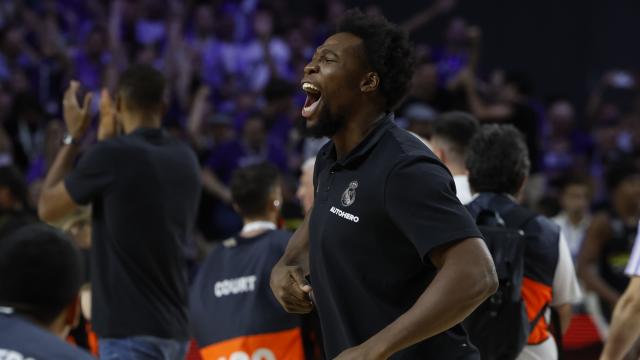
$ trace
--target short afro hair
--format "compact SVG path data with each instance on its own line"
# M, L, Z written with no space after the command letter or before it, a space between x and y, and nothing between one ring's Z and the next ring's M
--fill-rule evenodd
M408 91L413 73L414 59L413 50L408 38L407 33L381 16L373 16L364 14L358 9L351 9L344 14L337 26L336 33L344 32L352 34L362 39L366 59L371 67L378 75L380 79L380 91L385 99L385 106L387 110L393 110L400 102Z
M433 135L441 138L450 143L452 150L458 154L464 156L473 137L478 130L479 124L476 118L472 115L468 113L460 111L452 111L438 115L433 125Z
M133 109L144 112L160 110L165 99L166 83L164 76L161 72L146 64L138 64L130 66L120 76L118 84L118 91L122 96L126 98L127 104Z
M232 177L230 185L232 200L237 207L241 215L245 217L250 217L264 215L267 208L270 194L274 187L279 184L280 176L278 169L273 165L269 163L260 163L241 168L235 171Z
M469 180L470 186L474 192L506 193L513 195L517 194L529 172L531 166L527 147L523 135L512 125L504 125L492 124L482 126L472 140L467 153L466 163L469 173Z
M48 325L59 316L64 309L71 304L78 294L83 278L81 254L71 240L60 231L44 224L31 224L23 227L0 240L0 306L13 307L16 312L31 317L42 324Z

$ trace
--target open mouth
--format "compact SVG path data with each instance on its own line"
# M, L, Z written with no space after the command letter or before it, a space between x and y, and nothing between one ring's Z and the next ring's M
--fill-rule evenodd
M302 83L302 90L307 93L307 97L304 106L302 110L302 116L305 118L310 118L316 111L320 103L321 97L321 92L319 87L308 82Z

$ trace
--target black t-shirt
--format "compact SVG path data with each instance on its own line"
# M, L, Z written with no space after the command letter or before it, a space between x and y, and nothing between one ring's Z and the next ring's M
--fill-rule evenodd
M55 335L36 325L24 318L18 315L0 313L0 359L23 360L59 360L63 359L84 360L96 360L84 351L72 345L65 343Z
M204 359L212 359L229 358L232 353L243 352L249 357L254 356L257 351L270 352L263 358L292 359L304 359L301 329L301 317L287 313L277 301L270 288L269 282L271 270L283 254L291 234L283 231L272 230L251 238L242 238L238 236L216 247L204 262L190 290L190 318L193 334L200 348Z
M192 233L201 189L199 170L195 155L190 148L160 129L142 128L130 134L99 143L88 151L65 181L66 188L77 204L92 204L92 247L91 251L92 319L94 329L100 338L117 338L143 335L184 340L188 339L187 308L187 278L182 245Z
M391 113L345 158L337 161L333 142L328 143L319 153L314 173L315 201L310 220L310 252L311 282L321 323L327 358L333 358L344 350L362 343L391 323L413 306L437 273L428 256L431 250L441 245L481 235L472 219L456 197L454 181L446 168L420 140L396 126ZM395 355L391 359L478 359L478 355L461 326L457 325L443 333L421 342Z

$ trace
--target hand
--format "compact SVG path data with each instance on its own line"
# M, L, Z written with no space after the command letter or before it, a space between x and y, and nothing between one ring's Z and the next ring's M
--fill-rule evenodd
M312 288L305 279L303 270L298 266L289 266L279 262L274 267L271 274L270 283L271 288L276 298L286 311L290 313L301 314L310 313L313 309L313 304L311 300L311 294Z
M381 353L372 347L368 346L366 342L362 344L348 349L339 354L334 360L385 360L389 357Z
M111 97L108 90L105 87L101 92L99 106L100 110L98 134L98 140L102 141L107 139L112 138L118 135L118 124L117 124L115 108Z
M72 80L69 87L65 92L63 99L63 115L67 130L72 137L77 140L83 138L87 131L90 120L89 108L93 95L90 91L84 96L83 105L84 106L80 107L77 99L77 92L80 86L79 81Z

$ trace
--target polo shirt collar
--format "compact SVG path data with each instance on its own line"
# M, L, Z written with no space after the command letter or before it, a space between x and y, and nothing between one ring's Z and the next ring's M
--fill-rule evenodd
M499 211L504 211L518 204L516 200L513 196L508 194L498 193L483 192L475 195L473 202L482 208L498 210Z
M130 135L136 135L145 137L152 136L157 136L162 135L164 134L164 130L160 127L139 127L130 133Z
M367 155L372 150L388 129L394 125L394 113L388 112L383 115L378 121L379 122L351 152L341 160L337 160L337 156L335 146L332 141L330 146L319 155L325 158L334 161L336 166L341 167L349 167Z

